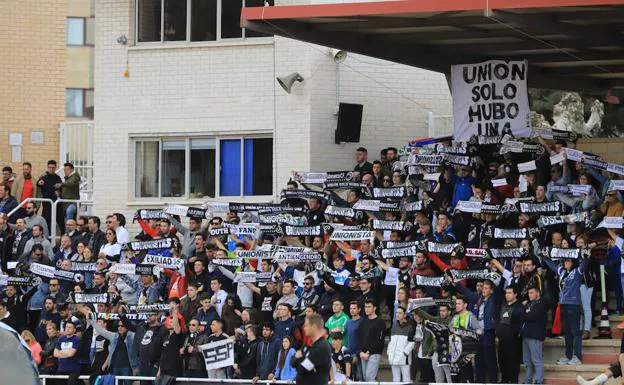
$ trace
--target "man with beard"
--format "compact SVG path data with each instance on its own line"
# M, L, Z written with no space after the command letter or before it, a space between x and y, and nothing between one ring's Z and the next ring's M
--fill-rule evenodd
M37 182L38 195L46 199L50 199L55 202L58 198L55 187L56 184L62 183L62 179L56 174L57 164L56 160L48 160L47 165L46 172L40 176ZM57 224L52 222L51 213L52 215L51 204L47 202L42 203L43 210L42 215L47 223L48 229L50 229ZM56 222L58 218L62 218L62 214L59 212L54 220Z
M11 254L11 238L13 234L12 229L8 225L6 216L0 213L0 259L1 267L2 271L8 271L7 265L7 261Z
M120 318L124 325L127 325L128 329L136 334L133 342L132 351L134 355L138 356L139 376L148 376L152 377L157 374L158 364L160 357L160 353L167 331L158 321L159 316L158 313L153 313L148 316L147 320L136 325L129 321L124 314L120 314ZM151 385L153 381L141 381L141 385Z
M88 229L88 233L86 239L88 246L97 253L100 249L102 245L106 244L106 236L104 232L100 228L101 223L99 217L95 216L91 216L88 220L87 225Z
M32 174L32 164L29 162L24 162L22 165L22 175L18 176L14 182L12 190L12 194L15 198L20 203L29 198L33 198L35 195L35 183L33 183ZM26 205L23 205L19 211L17 217L22 219L26 214L24 209Z
M518 281L518 286L520 294L520 300L524 302L528 300L528 292L529 288L536 288L540 293L540 297L544 290L543 283L543 279L539 273L538 269L537 269L535 260L531 257L528 257L523 260L523 271L522 275Z
M45 238L49 238L48 224L42 216L37 215L38 208L35 202L28 202L25 206L25 214L26 212L25 220L27 228L31 228L32 229L34 225L40 225L43 230L43 234Z

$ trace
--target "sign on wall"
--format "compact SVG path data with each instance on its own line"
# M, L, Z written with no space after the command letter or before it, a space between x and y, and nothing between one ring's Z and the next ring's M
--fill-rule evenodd
M455 140L466 141L473 135L494 136L510 134L516 137L531 137L530 113L527 88L527 74L528 66L526 61L511 61L491 60L484 63L455 65L451 67L451 87L453 103L454 135Z

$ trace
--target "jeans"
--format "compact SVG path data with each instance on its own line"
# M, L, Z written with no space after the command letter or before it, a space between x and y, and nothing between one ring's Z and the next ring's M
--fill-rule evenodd
M435 378L435 383L452 383L451 369L450 365L440 365L438 359L438 354L437 352L432 355L432 364L434 372Z
M143 376L154 377L156 376L158 370L157 368L153 366L148 364L140 363L139 368L139 376ZM140 381L141 385L152 385L154 381Z
M581 296L583 312L583 318L582 331L591 331L592 311L592 296L594 288L592 287L590 288L583 284L580 288L581 292Z
M128 367L129 368L112 368L112 374L116 376L133 376L132 369ZM121 385L130 385L132 384L132 380L120 380L119 383Z
M477 352L475 358L476 382L485 383L494 383L498 382L498 373L496 351L495 335L494 330L485 330L479 339Z
M525 366L526 377L524 383L527 384L543 384L544 378L543 348L544 341L530 338L523 338L523 362Z
M410 369L410 365L391 365L392 374L393 380L391 381L396 382L411 382Z
M70 219L75 219L76 217L77 208L76 204L72 203L68 205L65 211L65 222Z
M368 359L362 361L362 369L365 382L375 382L381 359L381 354L371 354Z
M564 330L565 344L566 358L571 359L573 355L580 359L582 351L582 337L580 327L581 306L577 305L565 305L561 304L561 317Z

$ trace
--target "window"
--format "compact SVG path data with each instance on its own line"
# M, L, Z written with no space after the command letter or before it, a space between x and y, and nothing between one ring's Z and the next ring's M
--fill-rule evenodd
M70 88L65 90L65 113L66 117L87 117L92 118L94 115L94 89L72 89Z
M94 46L94 18L70 17L67 20L67 45L76 46Z
M216 41L224 39L239 39L253 37L261 37L270 35L240 28L240 17L242 8L264 6L264 0L137 0L137 34L139 43L150 42L183 41L187 42L206 41ZM268 4L273 5L274 1L270 0Z
M135 143L135 198L166 198L170 197L203 198L219 196L232 197L272 195L273 167L273 140L269 138L190 138L184 139L165 138L161 139L138 140Z

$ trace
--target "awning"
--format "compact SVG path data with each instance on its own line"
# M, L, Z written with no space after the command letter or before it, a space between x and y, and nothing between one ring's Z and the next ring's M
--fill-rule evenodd
M608 88L624 86L624 0L404 0L354 3L302 5L243 8L240 24L246 28L392 61L448 74L452 64L476 63L490 59L519 60L526 59L529 63L529 87L580 91L605 95Z

